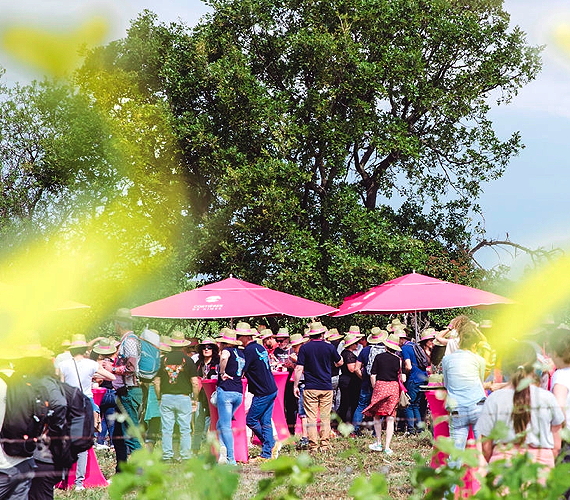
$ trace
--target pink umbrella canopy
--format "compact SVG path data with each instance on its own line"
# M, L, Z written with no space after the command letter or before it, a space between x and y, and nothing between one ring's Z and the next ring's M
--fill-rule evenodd
M444 281L416 273L411 273L386 282L373 288L366 292L361 292L345 298L337 313L333 313L332 316L342 316L355 313L368 314L393 313L423 311L464 307L480 307L498 304L510 304L511 300L496 294L467 286Z
M135 308L131 310L132 315L139 317L185 319L215 319L282 315L303 318L307 318L328 315L339 310L330 306L234 278L227 279L149 303Z

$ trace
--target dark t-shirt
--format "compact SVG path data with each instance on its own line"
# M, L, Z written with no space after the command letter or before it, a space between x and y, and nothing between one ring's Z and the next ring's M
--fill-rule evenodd
M230 353L225 369L226 374L232 377L232 379L223 380L219 377L217 385L225 391L237 392L242 393L243 391L242 379L245 362L243 350L241 350L236 347L228 347L223 350Z
M352 351L344 349L341 354L343 361L343 365L340 367L341 371L339 383L347 384L351 382L361 381L357 374L349 371L347 365L352 363L356 363L357 359L356 354Z
M341 359L341 357L334 346L320 339L315 339L301 346L299 351L297 365L302 365L304 369L305 389L314 390L332 390L332 371L331 367Z
M366 371L366 367L368 362L371 346L369 345L364 347L358 355L357 360L361 363L362 367L362 387L361 385L362 390L371 390L371 385L369 375Z
M256 342L250 342L245 348L244 352L245 356L245 364L244 371L248 381L248 391L255 396L266 396L272 394L278 390L270 367L268 351L262 346Z
M166 353L162 361L159 372L160 382L160 389L162 394L180 394L191 395L193 391L191 380L192 377L197 377L197 373L195 364L193 360L182 352L183 351L174 351Z
M371 369L371 374L376 375L376 379L382 381L397 381L401 366L401 361L398 356L388 352L377 354L376 356Z

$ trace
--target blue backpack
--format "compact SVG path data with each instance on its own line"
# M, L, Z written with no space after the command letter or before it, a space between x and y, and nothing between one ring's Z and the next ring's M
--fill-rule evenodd
M160 351L155 343L160 342L160 337L152 331L145 329L141 334L140 338L141 352L138 369L138 374L141 379L145 381L151 381L157 374L160 367Z

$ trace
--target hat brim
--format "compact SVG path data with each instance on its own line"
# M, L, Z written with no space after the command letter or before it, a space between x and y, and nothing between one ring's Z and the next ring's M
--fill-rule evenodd
M102 349L100 346L96 346L92 349L94 353L101 354L114 354L116 351L117 353L117 348L113 346L110 346L106 349Z
M394 342L388 341L384 340L386 341L382 341L382 344L387 348L397 351L401 351L401 347L400 346L395 344Z
M169 339L164 342L171 347L184 347L189 345L192 343L188 340L177 341L175 340Z

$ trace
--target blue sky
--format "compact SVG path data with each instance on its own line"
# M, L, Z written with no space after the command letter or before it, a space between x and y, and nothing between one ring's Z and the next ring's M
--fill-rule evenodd
M514 22L528 34L528 43L547 46L543 54L543 70L536 80L524 88L511 104L493 110L491 117L500 136L506 138L514 131L520 131L526 147L518 157L514 158L503 177L485 186L480 202L484 213L484 220L474 220L484 225L488 239L504 239L507 233L512 241L531 247L570 246L570 145L570 50L566 54L554 43L553 34L556 29L570 28L570 2L556 0L506 0L505 7ZM209 8L199 0L18 0L0 0L1 22L20 22L42 26L50 25L75 24L94 14L101 14L111 20L112 24L109 40L123 37L130 20L145 8L155 11L163 21L181 20L192 26ZM528 261L522 256L515 259L505 250L483 250L476 255L478 259L486 268L503 263L519 268ZM8 69L6 80L22 80L30 76L15 67L5 55L0 54L0 64Z

